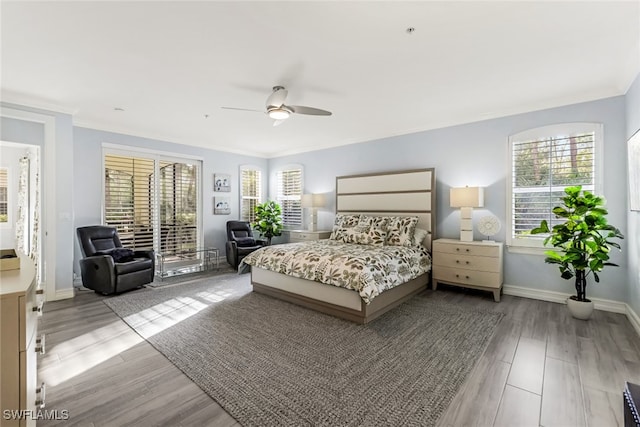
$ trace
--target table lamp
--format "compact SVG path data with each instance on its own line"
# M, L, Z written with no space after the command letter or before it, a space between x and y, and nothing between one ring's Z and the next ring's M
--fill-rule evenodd
M309 209L308 231L317 231L317 208L323 207L325 203L325 199L323 194L304 194L301 199L301 207Z
M461 212L460 229L460 240L467 242L473 241L473 234L472 213L474 207L484 207L484 188L480 187L470 187L450 188L450 206L456 208L460 208Z

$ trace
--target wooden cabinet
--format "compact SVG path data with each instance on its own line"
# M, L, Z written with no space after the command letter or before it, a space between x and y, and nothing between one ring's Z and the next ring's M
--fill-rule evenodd
M37 385L37 352L43 352L43 338L37 336L38 317L42 309L42 304L38 302L35 275L35 268L30 258L24 257L20 260L20 270L3 271L0 275L0 336L1 340L0 353L0 423L2 427L17 426L35 426L35 419L25 412L26 416L19 419L4 419L5 410L18 411L32 411L33 415L39 407L44 407L44 386Z
M331 234L331 231L327 231L321 230L317 231L297 230L290 230L289 233L289 242L293 243L296 242L310 241L313 240L328 239Z
M433 242L433 282L435 291L439 282L460 286L490 291L493 295L496 302L500 301L500 295L503 283L503 244L499 242L463 242L451 239L438 239Z

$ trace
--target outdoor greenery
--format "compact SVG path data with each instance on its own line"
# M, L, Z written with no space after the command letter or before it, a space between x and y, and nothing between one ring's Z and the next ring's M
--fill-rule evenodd
M267 239L267 245L271 245L272 237L281 235L283 227L282 218L282 210L279 204L274 201L269 201L257 205L255 209L255 221L251 226Z
M546 219L551 226L560 223L551 213L553 207L559 203L564 195L564 187L581 185L586 189L593 189L594 181L594 133L590 132L569 136L559 136L526 141L516 142L513 147L513 192L514 214L514 231L516 235L529 235L531 229L537 227L541 220Z
M589 301L586 297L587 278L592 272L596 282L600 281L598 274L606 266L618 266L608 261L611 247L620 249L620 245L610 239L624 239L619 229L608 224L604 198L587 191L583 191L581 186L571 186L564 189L565 195L562 199L562 205L553 208L553 214L564 221L555 225L550 229L546 220L542 221L539 227L532 230L531 234L549 234L544 241L545 245L550 244L558 250L546 251L545 262L558 265L562 278L568 280L575 277L576 295L570 298L580 301Z

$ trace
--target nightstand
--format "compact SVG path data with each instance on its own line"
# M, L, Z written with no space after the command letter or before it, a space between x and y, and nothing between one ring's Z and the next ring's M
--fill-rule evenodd
M439 282L470 288L484 290L492 292L496 302L500 302L500 296L503 283L503 242L484 242L480 241L464 242L452 239L438 239L433 242L433 259L433 289L436 290Z
M331 231L321 230L316 231L300 230L289 230L289 242L293 243L296 242L301 242L315 240L327 239L331 236Z

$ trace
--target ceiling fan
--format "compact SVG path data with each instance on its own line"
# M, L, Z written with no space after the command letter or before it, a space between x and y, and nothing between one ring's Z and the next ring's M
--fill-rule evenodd
M298 114L324 116L329 116L333 114L329 111L306 106L286 105L284 104L288 91L282 86L273 86L273 93L267 98L266 105L266 110L258 110L241 108L227 107L220 107L226 109L247 111L260 112L266 113L270 118L274 119L274 126L278 126L292 114Z

